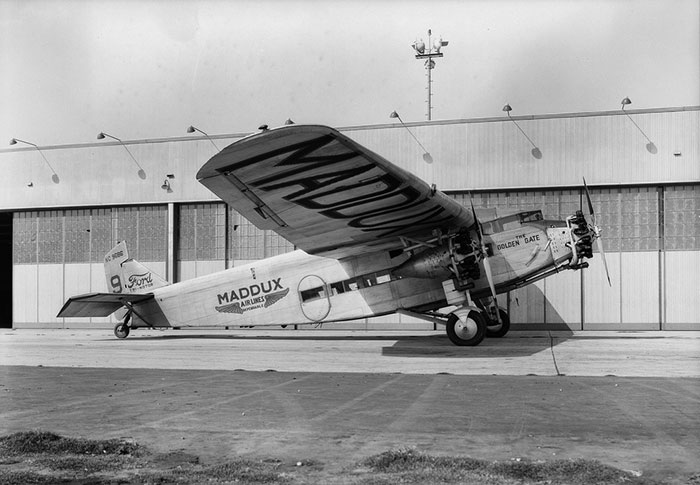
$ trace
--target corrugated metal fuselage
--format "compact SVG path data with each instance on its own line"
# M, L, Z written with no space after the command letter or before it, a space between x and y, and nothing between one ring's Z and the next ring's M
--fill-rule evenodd
M447 305L443 278L397 277L391 270L410 260L409 254L390 259L385 255L371 255L343 261L310 255L298 249L293 252L154 290L154 299L134 307L133 327L263 326L269 325L305 324L363 318L392 313L400 309L436 310ZM484 238L489 248L495 285L500 293L565 263L571 256L568 227L562 221L536 221L501 230ZM472 295L478 298L487 296L489 291L485 273L481 270L481 277L475 280Z

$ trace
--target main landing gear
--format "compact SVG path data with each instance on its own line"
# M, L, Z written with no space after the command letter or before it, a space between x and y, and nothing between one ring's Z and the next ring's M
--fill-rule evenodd
M486 336L490 338L500 338L506 335L510 328L510 321L508 313L502 308L498 307L498 319L495 314L496 307L492 302L493 300L481 300L477 302L478 307L483 311L483 315L487 322L487 327Z
M129 322L131 318L131 312L129 311L126 315L123 321L118 323L114 328L114 334L117 338L121 339L125 339L129 335L130 331L130 327Z
M457 310L449 314L446 325L446 331L449 338L455 345L462 346L477 346L485 337L494 338L500 338L506 335L510 328L510 322L508 314L505 310L499 308L499 315L500 321L490 316L488 310L482 309L481 311L465 307Z
M472 310L467 308L461 308L449 314L446 326L446 331L449 338L455 345L462 346L476 346L483 340L487 332L487 322L482 313L476 310Z

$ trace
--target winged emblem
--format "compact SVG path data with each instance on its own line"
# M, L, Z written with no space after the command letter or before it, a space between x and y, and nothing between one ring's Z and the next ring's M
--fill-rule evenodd
M245 310L241 307L240 302L235 302L230 304L214 307L218 312L227 313L233 313L242 314Z
M266 295L265 298L265 302L264 307L266 308L272 305L286 296L289 291L289 287L284 290L280 291Z

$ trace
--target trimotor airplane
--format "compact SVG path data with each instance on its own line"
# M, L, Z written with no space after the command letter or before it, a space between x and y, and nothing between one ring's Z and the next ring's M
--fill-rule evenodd
M259 228L273 230L299 248L292 252L171 285L131 258L123 241L105 256L105 272L110 293L93 293L69 298L57 317L104 317L121 309L123 319L115 326L115 335L123 339L135 328L286 325L291 324L316 324L400 313L443 325L452 343L464 346L476 346L486 337L502 337L511 327L507 311L497 304L497 294L521 287L566 269L576 270L589 266L583 259L592 257L592 241L597 241L604 261L600 236L587 187L586 193L593 224L589 224L580 210L563 220L544 220L541 210L528 210L480 221L473 206L468 208L330 127L314 125L290 125L257 133L232 143L200 168L197 179Z

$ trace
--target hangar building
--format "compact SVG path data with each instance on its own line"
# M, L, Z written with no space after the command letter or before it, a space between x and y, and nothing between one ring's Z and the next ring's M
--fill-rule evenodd
M546 328L637 330L700 329L700 106L674 108L421 122L406 124L431 154L435 163L424 163L422 149L400 123L342 128L343 133L468 205L470 192L476 206L504 209L542 208L545 217L563 219L580 207L582 200L581 178L586 176L601 226L613 284L608 288L600 257L594 257L588 270L565 272L510 293L507 300L513 326L537 324ZM59 319L55 316L68 296L107 290L102 261L105 254L119 239L127 241L130 255L173 283L294 249L292 245L273 233L258 230L196 181L195 172L218 150L246 134L142 140L105 140L88 144L33 147L19 144L0 151L0 292L0 325L15 328L46 327L54 328L113 327L114 318ZM426 323L395 315L341 324L342 328L426 328Z

